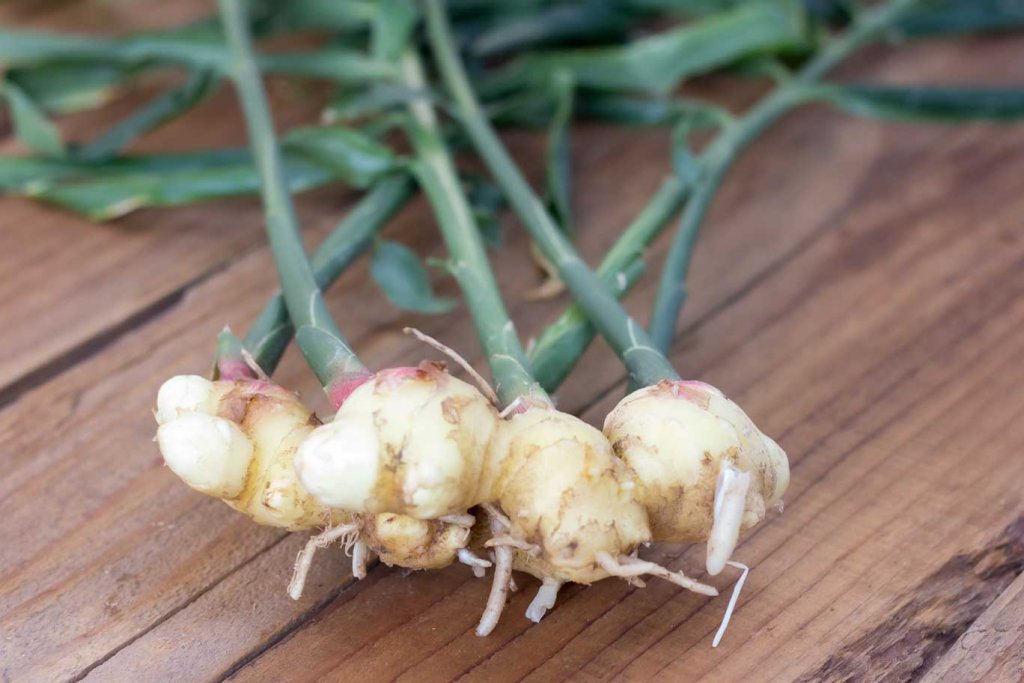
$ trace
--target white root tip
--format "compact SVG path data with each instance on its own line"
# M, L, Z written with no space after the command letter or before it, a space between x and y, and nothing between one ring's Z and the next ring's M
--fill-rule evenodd
M355 579L360 580L365 579L367 574L367 563L369 551L365 542L360 539L353 544L352 551L352 574Z
M461 563L471 567L475 576L478 578L485 576L485 569L492 566L491 562L480 557L467 548L460 548L457 552L458 559Z
M476 630L476 635L481 637L489 635L496 626L504 609L512 579L513 552L511 548L506 546L498 546L493 549L494 561L494 574L491 589L486 606ZM492 534L497 534L507 528L508 520L492 505L485 505L484 508L488 514Z
M735 584L722 621L715 635L712 643L712 647L717 648L726 630L738 601L739 595L749 572L749 568L747 565L733 561L728 561L728 565L742 570L742 574Z
M290 598L297 601L302 597L304 587L316 548L315 539L310 539L302 551L297 555L295 564L293 570L293 574L289 583L287 591Z
M311 494L321 503L329 507L342 510L358 511L363 509L365 501L371 497L379 472L379 446L376 434L372 426L359 421L341 418L316 428L302 443L296 452L294 463L299 479Z
M534 623L539 623L549 609L554 607L562 582L555 579L545 578L537 593L525 612L526 617Z
M722 462L716 484L714 504L714 521L706 546L706 567L709 574L714 577L724 569L736 546L745 510L747 493L752 481L752 474L739 470L729 462Z
M486 606L476 629L476 635L481 637L489 635L496 626L504 609L507 598L512 568L512 550L507 547L497 547L495 551L495 570L491 589Z
M214 390L214 385L209 379L196 375L179 375L166 380L158 391L156 415L157 422L162 425L182 415L200 411L208 402Z
M243 491L250 462L253 456L253 444L236 424L226 419L201 413L183 414L161 425L157 432L157 441L165 462L171 470L191 487L199 491L218 498L229 499L236 497Z

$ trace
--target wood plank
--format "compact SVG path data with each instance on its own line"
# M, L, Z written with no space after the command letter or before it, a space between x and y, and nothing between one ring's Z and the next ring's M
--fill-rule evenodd
M379 568L364 582L349 587L340 553L321 553L307 599L296 605L282 595L291 559L303 539L256 528L224 507L187 490L162 467L151 444L152 424L140 417L163 377L206 367L210 338L223 323L250 320L271 287L271 264L260 247L226 259L221 269L182 290L179 299L0 411L5 476L0 482L0 630L4 644L0 678L220 678L384 677L398 675L443 679L466 671L471 678L649 677L734 679L756 673L788 679L820 671L837 651L882 628L957 553L982 558L1019 513L1019 463L1010 456L1021 444L1019 381L1023 238L1014 159L1024 145L1021 131L986 128L887 130L810 111L793 119L757 147L728 183L698 257L690 319L701 324L678 348L679 366L727 388L789 449L796 463L788 513L749 537L740 556L756 566L733 627L719 651L706 646L723 606L653 584L642 592L612 582L564 591L558 608L538 627L521 618L534 583L514 598L497 633L485 640L471 634L488 587L458 568L407 577ZM592 255L656 185L666 168L660 136L586 129L578 143L585 195L579 203ZM367 358L387 365L422 357L422 350L395 331L401 316L383 304L361 265L330 299ZM863 61L862 70L897 77L964 73L1020 44L999 41L991 51L961 49ZM588 358L561 404L597 422L616 399L622 374L599 347ZM523 330L534 331L555 303L525 306L520 295L531 276L520 237L514 237L499 274ZM463 348L473 333L461 315L413 321ZM421 248L434 241L419 205L393 234ZM321 235L341 202L314 196L304 203L307 222ZM978 597L979 615L1001 586L956 575L950 585ZM281 371L281 382L318 395L293 353ZM678 566L698 566L699 552L663 547L654 555ZM189 232L165 238L181 261L205 258L184 249ZM196 209L195 224L206 226L237 208ZM536 140L515 137L536 172ZM25 236L26 249L44 249L34 233ZM940 626L964 611L937 615ZM942 653L920 649L927 663Z
M999 597L970 627L922 679L923 683L934 683L942 681L973 681L1018 680L1024 677L1024 576L1019 576ZM984 571L991 572L991 568L983 567Z

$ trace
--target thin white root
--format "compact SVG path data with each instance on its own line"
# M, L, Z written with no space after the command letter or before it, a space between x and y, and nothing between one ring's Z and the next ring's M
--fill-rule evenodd
M666 580L679 586L700 594L711 596L718 596L718 591L712 586L698 582L686 576L680 572L673 572L655 563L628 556L621 556L614 559L608 552L602 551L597 553L596 560L601 567L611 575L629 580L642 575L648 575Z
M495 628L505 606L511 580L513 556L512 549L506 546L499 546L494 548L494 575L491 589L486 606L476 630L476 634L481 637L489 635ZM502 529L502 521L495 516L491 516L491 530L495 533Z
M462 548L458 550L457 555L460 562L471 567L475 577L482 578L485 576L485 569L492 566L492 562L481 558L467 548Z
M353 577L360 580L365 578L367 574L367 564L369 551L365 542L361 539L356 541L352 547L352 573Z
M492 527L495 520L504 528L501 530L506 530L511 528L511 521L501 510L491 503L486 503L481 506L490 517L492 521Z
M439 517L438 520L444 523L466 528L471 528L475 523L476 519L474 515L467 513L463 514L452 514Z
M713 576L721 572L730 558L737 544L746 504L747 493L753 477L749 472L742 472L729 462L722 461L716 485L712 528L706 546L706 567L709 574Z
M544 616L548 610L554 607L562 582L556 579L550 578L545 578L537 593L525 612L526 617L537 624Z
M485 542L485 547L511 547L535 555L540 552L540 547L536 545L515 537L509 534L502 534L493 537Z
M738 600L740 592L743 586L749 572L749 568L747 565L733 561L728 561L728 565L742 570L742 574L735 584L722 621L713 639L712 647L718 646L726 630Z
M341 537L358 532L359 527L355 524L348 524L328 529L318 535L311 537L302 551L298 554L295 564L292 577L288 589L288 594L294 601L301 598L308 573L317 549L325 547Z
M430 336L415 328L405 327L402 332L409 334L446 355L454 361L466 371L478 385L482 393L495 405L499 404L498 398L493 388L462 356L449 347Z

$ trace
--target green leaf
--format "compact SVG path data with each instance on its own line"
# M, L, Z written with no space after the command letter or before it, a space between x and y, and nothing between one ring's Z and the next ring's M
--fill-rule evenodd
M379 177L395 168L396 158L389 148L363 133L354 130L337 127L305 128L293 130L284 137L282 146L288 152L307 157L332 170L337 177L356 187L365 187Z
M330 122L347 122L404 107L411 102L421 99L435 100L432 92L415 90L399 85L378 83L364 87L339 93L323 112L323 120Z
M142 34L117 40L106 40L82 36L0 29L0 65L9 67L57 60L72 61L88 61L115 64L125 67L149 65L153 62L171 64L198 70L212 70L223 75L230 74L231 62L228 51L216 32L194 30L187 33ZM352 83L394 79L397 72L393 64L369 57L356 50L329 47L314 51L265 53L258 56L259 67L267 72Z
M97 163L83 160L34 157L0 157L0 190L26 195L58 205L94 220L109 220L143 207L189 204L211 199L259 192L259 182L249 152L245 150L213 150L180 154L146 155L116 158ZM330 166L289 145L284 145L284 159L287 182L293 193L309 189L340 179L348 183L379 176L381 154L358 142L343 150L336 140L336 129L314 128L308 137L301 128L292 133L312 146L321 141L321 148L336 150L338 155Z
M8 80L18 85L40 108L49 113L63 114L97 107L109 101L119 86L133 74L132 70L118 65L102 63L52 62L24 68L11 69L7 74Z
M729 118L728 112L716 106L694 100L682 98L650 97L594 92L580 92L577 104L577 113L583 117L636 126L650 126L671 125L685 118L690 120L692 129L716 127Z
M71 181L88 181L99 179L123 177L139 174L165 174L218 169L251 164L248 151L236 149L174 154L143 155L119 158L98 164L78 160L36 157L0 157L0 190L18 193L33 194L58 182Z
M746 55L801 47L806 41L805 19L801 4L795 0L759 0L746 3L732 10L649 37L637 39L623 46L566 50L536 54L518 60L505 72L486 85L485 92L513 88L525 83L546 82L557 69L570 70L579 86L607 90L667 92L678 86L685 78L726 65Z
M418 18L416 4L407 0L380 0L377 4L372 36L372 53L375 58L385 61L397 61L409 43Z
M953 123L967 121L1015 121L1024 118L1024 90L960 88L945 88L882 86L824 86L813 91L813 97L825 100L851 114L876 118L910 121L922 120Z
M572 175L570 126L574 109L574 98L575 84L569 71L560 71L555 76L552 87L557 105L548 128L546 156L545 201L563 233L570 236L574 234L571 197Z
M543 45L564 44L586 40L616 41L622 39L629 22L627 17L610 3L578 3L574 4L554 4L548 7L522 9L522 16L499 14L492 19L487 27L473 38L468 49L471 54L479 58L492 58Z
M486 246L493 249L499 248L503 245L504 239L504 229L501 221L496 214L491 211L474 207L473 212L474 220Z
M394 80L397 76L396 67L391 63L369 57L358 51L340 48L325 48L314 51L302 52L264 53L258 56L258 62L261 69L267 72L333 81L347 84Z
M2 92L8 104L15 134L27 146L45 155L54 156L62 156L65 152L65 145L56 126L48 119L44 111L18 86L7 79L2 86Z
M455 305L455 301L447 297L437 297L434 293L426 270L418 257L406 247L394 242L382 241L376 247L373 253L371 264L371 272L375 280L392 303L401 308L421 313L434 314L450 311Z
M30 186L27 194L98 221L112 220L144 207L184 205L218 198L258 193L260 185L254 166L249 161L238 165L146 173L106 174L97 178ZM331 169L293 155L285 155L285 174L290 191L298 192L322 185L335 179Z
M1024 25L1024 3L1014 0L932 0L928 2L922 2L915 8L906 14L897 24L897 29L904 34L917 37L1005 31L1018 29Z
M475 221L486 245L495 249L501 247L504 241L504 227L498 215L507 208L507 202L504 194L499 186L493 180L483 175L465 172L462 176L462 183L467 200L472 208Z
M289 31L314 30L350 31L367 28L377 14L377 3L370 0L346 0L342 2L335 0L288 0L284 2L271 2L269 16L258 21L261 32L279 33Z
M694 154L689 143L689 136L693 129L688 121L683 121L675 126L672 133L673 143L671 152L673 168L677 176L682 183L689 186L693 186L701 175L701 163Z
M94 141L77 149L74 155L82 159L99 160L112 157L128 146L135 140L155 129L167 121L178 116L193 107L212 92L219 84L219 80L210 71L200 71L192 74L186 83L179 87L172 88L144 105L124 119L110 127L107 131Z

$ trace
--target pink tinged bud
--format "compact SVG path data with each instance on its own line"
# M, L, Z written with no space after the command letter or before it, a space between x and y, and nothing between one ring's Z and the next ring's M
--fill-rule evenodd
M370 373L361 373L353 375L345 375L331 383L327 390L328 398L333 408L338 409L352 393L365 383L375 376Z
M227 381L234 381L251 379L254 380L258 377L254 370L243 360L239 359L222 358L217 361L217 367L219 379Z

